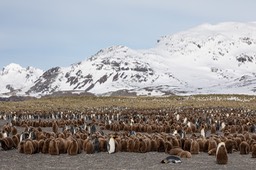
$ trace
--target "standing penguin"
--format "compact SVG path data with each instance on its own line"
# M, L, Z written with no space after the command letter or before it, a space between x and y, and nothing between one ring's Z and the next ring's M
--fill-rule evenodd
M112 135L108 141L107 148L109 154L116 152L115 151L115 141Z
M95 152L100 152L100 145L98 137L97 136L93 139L94 151Z
M250 148L249 144L245 141L243 141L242 143L241 141L239 148L240 146L240 154L249 154Z
M192 139L190 150L190 153L193 154L199 154L199 144L196 139Z
M217 147L216 154L216 163L219 164L227 164L228 160L228 156L227 151L225 145L225 143L224 142L220 142Z
M52 130L56 135L58 132L58 125L56 121L55 120L52 124Z
M51 155L59 155L60 154L59 149L59 145L58 147L59 142L55 139L52 139L49 143L49 148L48 153Z

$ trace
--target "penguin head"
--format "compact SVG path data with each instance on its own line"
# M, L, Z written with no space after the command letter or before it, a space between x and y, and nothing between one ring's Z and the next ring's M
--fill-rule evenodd
M166 159L164 159L160 162L165 164L170 163L170 161Z

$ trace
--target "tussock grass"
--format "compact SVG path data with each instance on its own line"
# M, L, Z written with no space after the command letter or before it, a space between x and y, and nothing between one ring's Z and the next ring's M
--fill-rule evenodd
M196 95L192 96L182 96L160 97L103 97L75 96L49 97L45 97L38 99L16 102L0 102L0 112L19 111L26 111L30 112L37 111L49 111L76 110L76 111L93 108L104 107L123 107L135 109L151 109L170 108L189 107L202 108L217 107L240 108L244 108L249 109L256 110L256 96L238 95Z

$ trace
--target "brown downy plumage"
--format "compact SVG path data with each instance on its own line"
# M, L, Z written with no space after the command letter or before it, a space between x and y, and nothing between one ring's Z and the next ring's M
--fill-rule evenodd
M25 140L24 149L24 153L27 154L33 154L35 150L34 149L33 143L32 140Z
M240 154L249 154L250 148L249 144L245 141L244 141L240 143L240 148L239 146L240 150Z
M129 138L127 144L127 151L130 152L134 152L135 142L132 138Z
M217 148L217 142L212 138L209 139L208 152L212 149Z
M15 145L12 139L13 138L7 137L3 138L0 139L1 147L5 150L10 150L15 147Z
M19 134L15 134L17 135L12 136L12 139L14 144L14 148L18 148L18 145L20 141L19 142L20 139Z
M191 145L191 139L187 139L189 138L185 139L184 143L183 150L188 151L190 151Z
M78 143L75 139L72 139L68 147L67 152L69 155L77 155L78 153L79 148Z
M252 147L252 158L256 158L256 143L254 143Z
M86 149L85 147L86 154L93 154L94 152L94 146L91 140L88 140L86 143Z
M56 135L58 132L58 125L56 121L55 120L52 124L52 130Z
M60 154L64 154L67 153L67 143L66 139L60 137L56 139L58 143L59 152Z
M11 132L13 136L17 134L18 132L16 127L12 126L11 128Z
M225 141L225 145L227 150L227 153L233 153L234 145L234 141L231 139L229 139Z
M20 142L18 146L18 152L20 153L24 153L24 149L25 141L24 140Z
M181 158L191 158L192 156L190 152L186 151L182 151L178 153L178 156Z
M228 156L227 151L225 145L225 144L226 143L222 142L218 144L216 152L216 163L219 164L227 164L228 162Z
M216 155L217 148L214 148L208 151L208 155L212 155L212 156Z
M49 144L51 140L52 139L48 138L44 140L44 145L43 143L42 151L40 151L44 154L47 154L49 150Z
M49 148L48 153L51 155L59 155L60 154L59 149L59 145L58 147L59 142L55 139L52 139L49 143Z
M140 153L146 153L147 151L147 146L144 140L145 139L140 138L140 145L139 149Z
M199 144L198 143L194 138L191 143L190 152L192 154L199 154Z
M168 153L171 155L178 155L180 152L185 151L183 149L179 148L175 148L171 149Z

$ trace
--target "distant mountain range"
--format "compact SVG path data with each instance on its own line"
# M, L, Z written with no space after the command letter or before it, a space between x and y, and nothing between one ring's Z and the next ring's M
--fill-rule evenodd
M217 25L204 24L189 30L171 35L161 37L154 48L143 50L134 50L124 46L115 46L100 50L99 52L86 60L66 67L55 67L45 71L31 67L23 68L17 64L11 64L3 68L0 74L0 96L5 97L18 95L19 96L35 96L72 94L109 95L143 95L152 96L201 94L256 94L256 23L233 23L221 23Z

